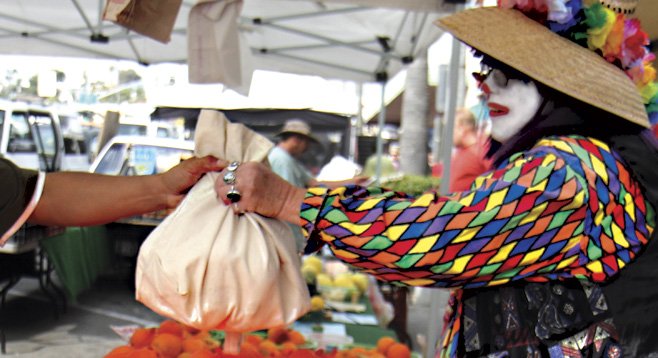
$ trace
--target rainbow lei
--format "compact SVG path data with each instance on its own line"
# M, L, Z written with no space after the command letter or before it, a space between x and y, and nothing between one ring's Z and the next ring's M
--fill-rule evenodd
M658 85L656 81L656 69L651 65L656 56L648 50L649 37L641 28L639 20L628 18L623 14L619 14L602 5L596 0L498 0L498 6L504 8L515 8L521 11L529 17L545 25L552 31L597 53L607 60L623 70L634 82L642 97L652 126L658 129Z

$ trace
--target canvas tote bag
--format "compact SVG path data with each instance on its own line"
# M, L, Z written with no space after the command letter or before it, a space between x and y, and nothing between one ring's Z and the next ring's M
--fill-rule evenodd
M238 216L227 206L217 199L213 184L221 173L208 173L193 187L182 202L148 237L139 250L136 274L136 298L157 313L199 329L220 329L228 332L248 332L292 323L310 309L309 293L303 278L292 232L286 223L251 213ZM213 155L231 161L265 161L273 143L240 124L229 122L221 112L202 109L197 125L195 139L197 156Z

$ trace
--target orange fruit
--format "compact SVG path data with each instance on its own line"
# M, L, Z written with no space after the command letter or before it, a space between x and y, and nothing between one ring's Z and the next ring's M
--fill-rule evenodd
M288 337L289 337L287 328L283 327L277 327L273 328L270 328L267 333L267 335L268 339L276 344L281 344L289 339Z
M220 342L216 340L211 336L210 332L206 330L202 330L192 337L197 338L203 340L208 348L212 350L213 349L217 348L220 346Z
M361 347L353 347L347 351L347 357L354 358L358 358L367 356L368 352L367 348Z
M138 349L137 348L134 352L130 353L129 358L158 358L157 353L154 351L146 347Z
M378 339L376 347L378 351L384 354L385 354L390 346L396 343L396 340L389 336L385 336Z
M296 345L292 342L284 342L280 347L280 352L285 356L289 355L290 354L294 351L297 350L297 345Z
M247 358L248 357L262 357L258 348L258 344L252 344L248 342L243 342L240 348L240 352L239 356ZM227 356L229 355L225 355L223 356Z
M257 346L263 341L263 337L262 337L258 335L250 334L246 336L245 341L254 345Z
M405 344L399 343L395 343L389 347L386 353L386 357L389 358L410 358L411 356L411 352L409 348Z
M312 350L304 349L300 350L297 350L292 352L289 356L289 358L314 358L319 357Z
M155 328L139 328L135 330L130 339L130 345L136 348L149 347L155 335Z
M120 346L115 348L107 354L106 353L105 358L128 358L128 355L134 351L135 351L135 348L131 346L125 345L124 346Z
M167 333L162 333L156 335L152 341L151 346L156 353L160 356L169 358L170 357L175 357L182 352L183 347L183 343L181 338L173 334Z
M290 342L294 343L296 345L302 345L306 343L306 339L304 335L303 334L299 332L294 330L290 330L288 333L289 338L288 338Z
M192 353L201 350L206 350L209 348L206 343L204 339L196 337L190 337L184 340L183 341L183 351Z
M258 347L260 352L264 355L267 356L275 356L279 354L277 345L273 342L269 340L264 340L264 341L260 343Z
M214 358L219 356L217 355L216 355L209 350L205 349L207 350L202 350L196 351L192 353L187 352L183 353L189 355L185 358ZM180 356L180 354L178 358L182 358Z
M163 333L167 333L182 337L184 328L184 326L177 322L173 320L164 320L157 329L157 334Z
M369 350L368 357L377 358L386 358L386 357L383 353L379 352L376 348Z

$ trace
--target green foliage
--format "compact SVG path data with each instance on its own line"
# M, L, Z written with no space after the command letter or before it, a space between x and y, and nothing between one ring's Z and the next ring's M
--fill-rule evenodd
M440 178L430 176L412 175L404 175L399 179L383 183L381 186L397 191L412 195L418 195L429 190L438 190L440 183Z

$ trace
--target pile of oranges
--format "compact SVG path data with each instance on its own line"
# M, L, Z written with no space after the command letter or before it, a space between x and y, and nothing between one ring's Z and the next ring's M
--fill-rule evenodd
M268 329L266 336L253 334L247 335L241 345L239 355L231 355L223 352L219 341L214 338L208 331L202 331L191 328L172 320L166 320L158 327L137 329L130 338L129 344L117 347L107 354L104 358L252 358L269 357L292 358L359 358L363 357L386 358L409 358L411 354L409 348L405 345L397 342L391 337L380 337L376 348L368 349L361 347L355 347L344 350L334 350L328 351L303 348L307 343L305 338L300 332L284 327Z
M197 330L183 325L173 320L166 320L157 327L147 328L140 328L134 331L131 337L128 345L120 346L114 349L104 357L109 358L209 358L216 357L215 353L220 349L219 342L212 338L210 332Z

